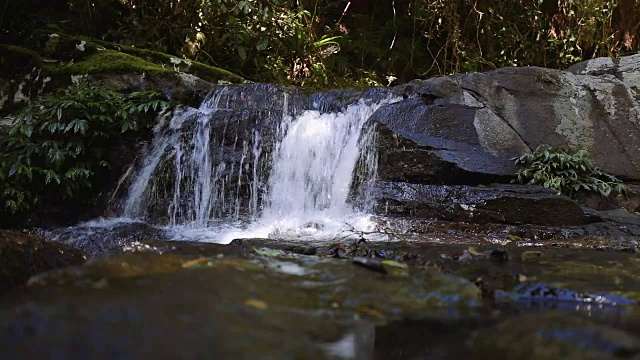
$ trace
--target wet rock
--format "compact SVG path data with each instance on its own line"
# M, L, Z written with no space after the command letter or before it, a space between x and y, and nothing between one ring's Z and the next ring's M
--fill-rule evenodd
M378 174L380 179L388 181L402 181L419 183L458 184L474 184L495 182L501 180L508 180L516 171L512 158L530 150L512 129L496 118L488 119L478 122L478 112L483 110L480 104L448 104L430 103L421 98L409 98L409 99L382 107L371 117L371 121L377 124L377 144L379 152Z
M408 275L408 267L406 264L391 260L380 260L371 258L361 257L358 256L353 258L353 263L358 266L362 267L371 271L384 274L401 275L405 276Z
M445 322L427 319L425 320L405 320L395 321L375 327L375 359L401 360L406 359L469 359L469 354L465 346L460 345L462 341L470 336L476 325L473 320L449 321Z
M630 212L624 209L613 209L615 210L597 211L590 210L592 217L596 218L599 221L584 227L585 234L592 235L609 236L609 237L622 239L626 238L628 242L631 242L640 240L640 215L636 213Z
M617 199L619 203L622 207L630 212L640 213L640 185L636 184L627 184L628 190L627 194L625 196L621 196Z
M183 264L189 264L189 260L171 255L162 255L151 253L139 253L137 254L128 254L115 258L90 260L82 266L71 267L45 272L29 278L28 285L32 287L72 285L72 286L92 288L108 286L110 280L118 278L129 278L171 273L183 268Z
M615 358L637 358L640 354L640 339L615 328L593 323L586 319L575 315L549 312L547 313L522 315L513 317L492 328L481 331L470 341L470 345L476 358L511 359L592 359Z
M280 251L256 251L248 249L244 258L223 255L205 258L151 254L136 254L92 261L84 266L56 271L33 278L29 292L14 292L10 298L0 299L0 354L8 359L17 355L44 357L102 357L107 354L133 358L167 354L183 357L242 358L365 358L374 349L373 324L392 319L409 317L447 320L472 312L479 307L479 289L464 279L441 273L378 274L352 265L350 261L296 255Z
M483 187L412 184L395 182L378 182L375 187L375 195L377 199L377 212L388 215L405 216L416 218L433 218L454 221L462 221L484 223L488 222L522 224L532 224L558 226L580 225L586 223L587 219L581 207L574 201L542 187L498 184Z
M581 292L568 289L551 286L543 283L538 283L525 280L519 284L514 288L513 293L503 293L497 294L501 301L509 300L522 301L532 303L557 303L559 307L564 306L571 308L582 305L597 307L612 307L620 305L626 305L635 304L635 301L627 299L621 296L610 294Z
M38 237L22 233L12 231L0 230L0 290L25 283L30 276L49 270L74 265L82 264L85 260L84 255L79 251L56 242L48 242Z
M120 222L116 220L98 220L67 228L44 230L44 235L47 239L59 242L82 251L90 257L103 257L110 256L124 252L132 252L143 251L154 252L161 251L154 246L164 246L165 244L155 242L168 240L169 236L166 231L143 222Z

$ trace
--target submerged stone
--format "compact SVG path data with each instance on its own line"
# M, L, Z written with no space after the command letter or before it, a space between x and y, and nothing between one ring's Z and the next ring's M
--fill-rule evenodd
M56 242L47 242L42 239L35 236L12 231L0 230L0 290L4 289L25 283L30 276L46 271L62 267L82 264L85 260L83 253L77 250Z
M615 358L636 358L640 353L640 339L620 330L604 325L599 325L577 315L547 312L515 316L491 328L481 331L470 341L470 345L476 358L509 359L592 359Z
M5 358L23 354L38 357L136 357L159 356L169 353L179 357L250 358L360 358L371 353L374 339L371 335L375 324L406 317L448 320L473 313L479 305L479 289L471 283L451 275L409 271L405 274L379 274L353 265L350 261L303 256L282 252L255 251L250 248L242 258L220 254L207 257L145 253L95 260L83 266L56 271L33 278L27 292L15 292L0 299L0 352ZM400 262L386 265L401 270Z

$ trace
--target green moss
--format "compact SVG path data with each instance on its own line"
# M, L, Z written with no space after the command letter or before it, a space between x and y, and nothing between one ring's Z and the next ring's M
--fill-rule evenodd
M103 74L107 73L112 74L146 73L163 74L169 74L174 71L164 69L160 66L130 55L111 50L102 50L88 57L83 61L69 65L50 64L46 64L45 68L52 73L57 74Z
M186 60L180 59L174 56L158 52L126 46L118 47L119 51L141 58L152 63L164 65L172 70L177 70L194 75L204 80L211 82L226 81L234 83L242 82L244 79L238 75L222 69L204 64L196 61ZM101 43L105 46L114 46L113 44L105 43ZM180 64L175 64L176 68L174 69L174 62L180 61Z
M535 81L546 85L558 85L562 82L560 78L557 74L549 72L544 72L546 73L535 75L533 77Z
M129 74L133 73L160 74L176 74L180 72L196 76L206 81L216 83L220 81L235 83L245 81L242 77L231 72L195 61L183 60L171 55L129 46L124 46L83 36L65 34L60 31L36 30L28 46L37 51L23 50L29 51L39 59L41 66L43 62L38 51L60 63L45 63L44 67L52 74L74 75L81 74ZM50 49L47 45L50 39L50 35L56 33L57 39L54 49ZM78 51L75 46L83 42L85 51ZM72 65L65 65L71 61Z

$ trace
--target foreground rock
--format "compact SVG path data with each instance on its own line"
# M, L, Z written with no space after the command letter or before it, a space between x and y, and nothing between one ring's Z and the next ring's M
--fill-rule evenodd
M145 251L155 251L154 246L156 242L168 240L168 234L163 230L143 222L125 222L106 220L97 220L66 228L44 230L43 234L49 241L55 241L79 250L86 254L91 258L112 256L128 252Z
M82 265L47 272L31 277L28 288L12 290L0 298L0 355L4 358L28 357L43 358L89 357L94 358L135 358L172 355L176 357L239 358L371 359L390 358L484 358L489 354L497 358L514 358L513 353L525 358L584 358L633 357L639 354L637 343L638 306L634 300L640 299L639 263L634 253L561 248L553 245L529 248L516 244L440 244L425 236L422 242L337 243L323 244L256 239L237 241L229 245L176 243L172 246L159 245L164 254L145 251L89 261ZM304 256L284 249L312 253L301 248L315 246L315 256Z
M445 274L415 272L395 264L396 273L381 274L343 260L302 257L264 248L248 249L241 257L221 254L213 256L138 254L106 260L95 260L82 267L56 271L33 278L28 293L14 293L4 304L0 298L0 353L7 358L22 356L45 358L72 357L109 358L116 355L128 358L160 356L223 358L308 358L312 359L365 358L372 353L374 325L395 317L445 319L451 314L468 314L480 305L480 290L469 281Z
M10 231L0 230L0 291L4 289L25 283L30 276L49 270L74 265L82 264L85 260L84 255L79 251L56 242L46 242L40 238L31 235Z
M563 314L544 313L542 314L530 314L514 317L490 329L480 332L478 336L473 339L472 345L476 353L494 359L593 359L616 358L637 358L640 354L640 338L631 336L624 332L614 328L595 324L580 316Z

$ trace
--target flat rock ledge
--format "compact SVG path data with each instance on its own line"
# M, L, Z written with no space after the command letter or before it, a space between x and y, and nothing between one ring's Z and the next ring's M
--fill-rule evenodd
M478 223L532 224L550 226L573 226L587 224L590 220L578 203L565 196L559 195L554 191L538 186L503 184L493 184L485 187L458 185L434 185L379 181L374 186L374 191L377 201L376 212L391 216L409 216L413 218L432 218L451 221L460 221Z

